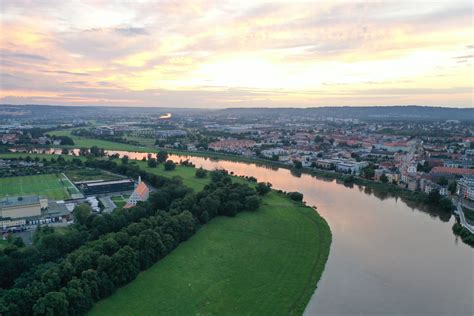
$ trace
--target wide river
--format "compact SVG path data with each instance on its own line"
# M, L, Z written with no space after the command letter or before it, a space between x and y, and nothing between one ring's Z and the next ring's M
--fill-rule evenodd
M272 182L274 188L286 191L298 191L302 193L307 204L317 206L318 211L329 223L333 236L330 255L321 280L305 311L305 315L474 315L474 250L453 234L451 228L455 220L453 216L409 206L400 199L359 186L350 187L304 174L298 175L286 169L269 167L254 164L187 156L172 156L172 160L188 159L198 167L208 169L223 168L237 175L254 176L260 181ZM147 154L116 151L107 152L125 154L132 158L140 159Z

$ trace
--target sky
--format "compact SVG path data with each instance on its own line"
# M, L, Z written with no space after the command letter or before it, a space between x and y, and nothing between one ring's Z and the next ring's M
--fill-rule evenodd
M0 0L0 104L41 104L225 108L230 107L301 107L347 105L428 105L458 107L473 107L474 6L470 1L283 1L276 2L252 1L204 1L196 0L148 1Z

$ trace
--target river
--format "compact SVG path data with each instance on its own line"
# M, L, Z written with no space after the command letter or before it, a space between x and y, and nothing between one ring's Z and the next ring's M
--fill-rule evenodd
M455 220L450 214L440 214L408 205L400 199L359 186L348 187L333 181L324 180L305 174L296 174L287 169L261 166L255 164L186 156L170 155L171 160L188 159L198 167L208 169L223 168L237 175L254 176L260 181L272 182L274 188L286 191L298 191L302 193L307 204L317 206L318 211L329 223L333 236L330 254L326 267L317 289L306 308L305 315L474 315L474 250L453 234L451 228ZM132 158L140 159L147 154L116 151L107 152L125 154Z

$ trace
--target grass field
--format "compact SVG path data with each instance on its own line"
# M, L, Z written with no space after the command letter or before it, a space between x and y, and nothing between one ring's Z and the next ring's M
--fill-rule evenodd
M286 315L302 313L323 271L329 250L330 240L330 232L326 222L311 209L292 202L284 196L273 192L264 198L262 207L255 213L241 213L235 218L216 218L206 225L195 235L158 263L140 274L136 280L116 292L113 296L96 304L89 315L140 315L163 314L185 315L192 314Z
M16 177L0 178L0 197L13 196L37 195L51 199L61 200L70 198L72 193L80 193L68 179L61 174L48 174L44 175L22 176Z
M111 199L117 207L117 208L121 208L126 204L127 200L127 198L126 198L121 195L119 196L113 196Z

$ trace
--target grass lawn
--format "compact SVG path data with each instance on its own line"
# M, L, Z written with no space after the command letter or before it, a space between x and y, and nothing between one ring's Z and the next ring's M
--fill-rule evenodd
M322 273L329 252L330 240L330 231L325 221L310 208L294 203L283 195L273 192L263 199L263 205L254 213L242 213L234 218L219 217L213 220L202 228L189 240L185 242L165 258L147 270L141 273L135 281L120 289L112 296L96 304L89 315L136 315L169 314L181 315L196 314L237 314L276 315L301 314L311 296Z
M46 174L44 175L20 176L16 177L0 178L0 197L11 196L39 195L40 196L58 200L67 199L71 197L71 194L79 192L70 181L61 174Z

